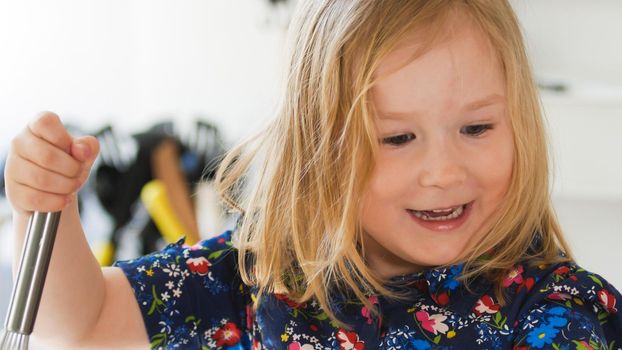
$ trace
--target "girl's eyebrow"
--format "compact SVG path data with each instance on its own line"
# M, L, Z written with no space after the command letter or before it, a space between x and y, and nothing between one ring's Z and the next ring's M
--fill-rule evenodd
M505 96L501 94L494 93L481 99L468 103L463 106L463 110L473 111L491 105L498 103L505 103Z
M462 109L466 111L472 111L476 110L492 105L499 103L505 103L505 96L497 93L493 93L485 97L468 103L463 105ZM391 119L398 120L409 119L409 117L418 115L422 114L418 111L410 111L406 112L394 111L377 111L377 114L380 119Z

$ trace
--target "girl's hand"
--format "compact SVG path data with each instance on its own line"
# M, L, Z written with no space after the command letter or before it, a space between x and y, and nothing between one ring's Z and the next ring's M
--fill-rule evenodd
M56 114L49 112L43 112L12 140L5 168L5 177L6 195L14 211L20 214L28 214L34 211L51 212L63 210L70 202L74 201L77 191L83 186L87 179L92 165L99 151L99 144L96 138L92 136L87 136L75 138L69 134Z

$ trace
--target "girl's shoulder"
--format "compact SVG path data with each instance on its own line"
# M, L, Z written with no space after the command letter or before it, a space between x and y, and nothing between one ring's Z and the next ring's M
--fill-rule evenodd
M566 262L551 265L531 266L527 264L520 264L503 280L503 285L512 296L509 307L516 312L516 338L520 344L538 347L547 344L553 344L555 339L562 337L577 344L594 346L601 340L617 340L615 349L622 346L620 336L622 332L622 314L618 309L619 302L622 302L622 296L617 289L601 276L585 269L573 262Z
M514 270L510 272L503 282L504 287L509 287L511 292L516 294L515 298L522 301L522 307L527 309L531 305L546 300L554 301L571 307L573 303L581 305L588 303L593 304L603 311L610 312L617 312L616 302L621 296L618 290L603 277L585 269L573 262L565 262L548 265L530 266L526 263L517 265Z
M199 348L203 345L212 348L219 346L224 334L236 334L239 338L245 331L247 306L251 304L249 289L243 284L239 274L237 259L237 251L231 241L232 231L227 231L220 235L200 242L192 246L185 245L183 239L169 245L159 251L135 259L115 262L115 266L123 270L133 290L142 314L152 348L167 348L171 344L184 344L192 348Z
M122 268L127 276L141 280L140 275L145 279L158 280L155 273L163 273L169 277L179 275L187 277L195 276L222 279L231 279L237 275L237 252L232 243L232 231L227 231L217 236L203 240L191 246L185 244L185 236L174 243L169 244L161 250L133 259L115 262L114 266Z

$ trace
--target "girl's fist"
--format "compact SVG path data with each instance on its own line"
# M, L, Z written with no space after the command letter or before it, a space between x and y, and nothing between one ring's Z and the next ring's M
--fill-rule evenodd
M9 201L14 210L23 213L35 211L51 212L61 210L74 199L77 192L87 180L92 165L96 158L99 151L99 144L96 138L89 136L74 138L69 134L56 114L49 112L43 112L34 120L17 136L12 140L5 168L5 178L6 194Z

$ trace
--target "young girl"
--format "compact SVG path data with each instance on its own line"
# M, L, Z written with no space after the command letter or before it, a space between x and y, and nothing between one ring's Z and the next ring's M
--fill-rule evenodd
M622 318L617 308L622 296L602 278L575 265L550 203L546 141L536 87L533 81L517 21L508 2L500 0L392 1L302 0L291 27L291 55L284 94L276 120L258 137L234 149L222 164L217 180L226 201L242 213L236 230L190 247L180 242L150 255L100 270L83 236L74 195L84 182L99 147L92 137L72 139L55 115L45 112L14 140L6 168L7 192L12 205L19 248L29 212L64 210L35 331L41 341L64 348L104 348L271 349L622 349Z

